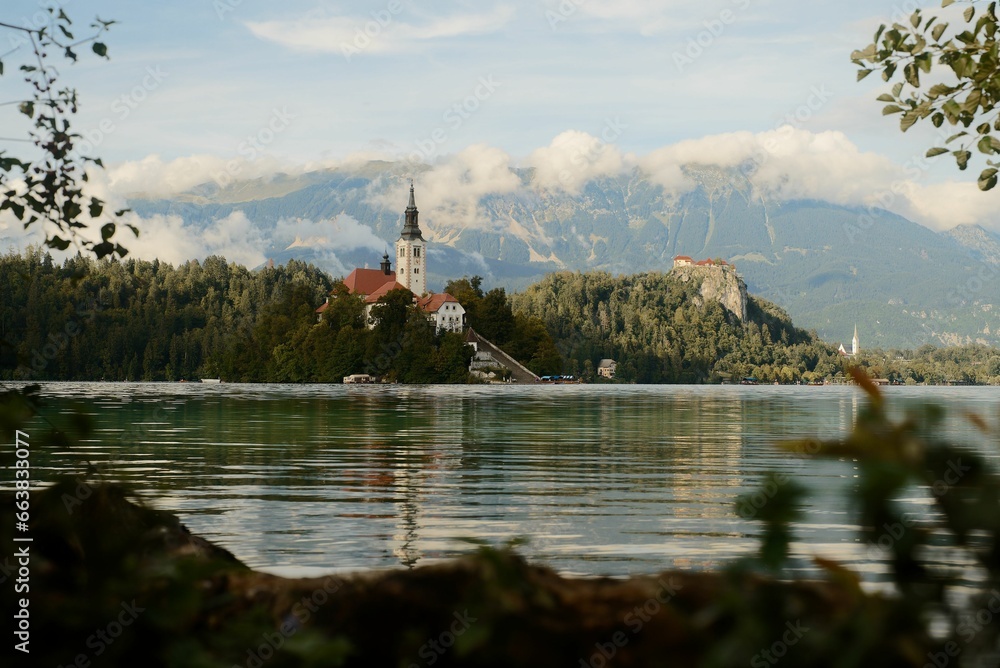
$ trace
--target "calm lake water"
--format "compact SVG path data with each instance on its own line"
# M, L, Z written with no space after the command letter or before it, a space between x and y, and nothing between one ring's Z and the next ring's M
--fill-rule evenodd
M44 416L55 423L77 409L93 416L97 430L84 449L44 453L32 460L36 480L84 468L86 460L135 485L157 507L174 510L193 531L224 546L253 567L288 575L413 565L469 551L468 538L498 544L518 536L529 539L520 552L565 573L618 576L672 568L714 569L755 550L760 526L735 513L736 497L756 489L767 470L795 476L811 493L793 545L800 569L809 570L811 554L840 559L876 583L884 571L878 550L859 541L846 498L856 482L853 462L800 459L772 446L778 440L805 437L832 438L847 431L865 399L851 387L589 386L523 387L457 386L335 386L53 383L42 386L49 403ZM895 408L930 401L946 404L954 416L969 408L995 421L1000 414L1000 388L885 388ZM1000 453L957 418L951 428L956 437ZM925 503L916 489L911 504Z

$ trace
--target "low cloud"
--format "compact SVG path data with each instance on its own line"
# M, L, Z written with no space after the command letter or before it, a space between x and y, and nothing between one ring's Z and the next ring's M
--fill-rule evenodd
M458 227L482 228L493 225L479 203L484 196L514 193L521 187L521 180L513 170L511 156L500 149L483 144L478 144L469 147L456 154L448 156L429 168L415 167L416 204L420 212L420 224L426 238L435 239L439 221L445 222L449 228ZM390 187L380 178L368 187L368 200L374 206L388 210L401 212L406 202L400 189Z
M624 170L624 162L620 150L615 146L585 132L570 130L555 137L549 146L535 150L526 160L526 164L534 169L532 185L540 189L559 190L577 195L586 183L601 177L618 174Z
M479 143L429 165L401 163L369 184L367 198L371 205L400 216L406 201L404 174L414 174L422 227L428 240L447 243L459 229L516 229L512 220L494 219L481 205L484 198L503 195L531 199L544 190L577 194L592 180L636 170L675 199L698 186L685 168L695 165L742 171L758 195L773 201L816 199L842 205L884 208L937 231L963 224L978 224L1000 232L1000 217L995 216L996 192L980 193L971 170L967 181L932 182L927 160L900 165L880 154L863 151L841 132L812 132L786 125L773 131L728 133L679 142L640 156L624 155L617 146L575 129L558 134L548 145L531 152L521 165L532 169L528 184L515 171L515 161L504 150ZM367 226L344 214L331 220L283 219L266 232L239 211L202 227L188 224L177 216L125 217L143 231L139 240L122 228L117 238L136 256L176 263L215 254L253 266L265 261L265 249L302 245L327 254L362 249L380 254L387 244ZM167 161L155 156L90 172L86 193L106 200L108 211L126 207L126 195L140 191L158 197L174 196L206 182L225 160L210 156L194 156ZM37 223L28 231L8 212L0 212L0 246L20 248L43 241ZM328 168L334 164L287 165L263 159L246 164L246 179L267 178L278 172L293 174ZM352 156L338 163L343 170L363 169L369 156ZM253 191L253 187L237 182L234 187ZM100 225L91 225L90 234L96 234Z
M144 219L133 213L126 215L126 221L137 226L142 231L138 239L123 239L123 243L129 250L131 256L150 260L156 258L176 265L192 259L202 260L212 255L224 256L228 261L254 267L267 260L262 251L266 243L261 233L242 212L236 211L203 227L196 227L187 223L178 215L157 215Z
M341 214L332 220L314 221L307 219L280 219L273 232L272 241L275 246L283 249L296 246L306 246L314 248L328 248L332 250L350 251L360 249L369 249L380 253L387 248L387 242L376 235L371 228L361 223L348 214Z

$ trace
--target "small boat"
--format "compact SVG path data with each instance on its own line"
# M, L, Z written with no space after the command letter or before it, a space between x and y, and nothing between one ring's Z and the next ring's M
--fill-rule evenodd
M758 379L754 377L743 377L740 382L741 385L758 385L759 383Z
M199 380L201 383L212 384L220 384L222 379L218 378L203 378Z

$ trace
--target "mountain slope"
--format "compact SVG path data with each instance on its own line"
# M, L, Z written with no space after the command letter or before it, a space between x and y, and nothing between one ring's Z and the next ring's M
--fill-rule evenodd
M735 263L751 291L784 307L800 326L816 329L823 338L835 342L850 337L857 322L863 346L918 347L925 343L1000 343L1000 298L995 287L1000 251L1000 238L980 227L967 227L940 234L886 211L846 207L819 201L777 201L761 195L743 170L690 165L684 172L697 186L681 196L671 195L638 170L589 182L578 194L532 188L530 170L516 170L522 186L514 192L494 192L476 197L473 220L446 203L423 197L419 182L429 174L416 172L421 226L431 244L430 287L438 290L451 278L480 273L489 283L519 289L553 270L599 270L617 274L668 270L679 253L700 259L720 257ZM288 258L308 259L333 272L378 263L383 248L392 246L401 228L410 165L374 162L361 166L234 184L222 190L211 184L163 201L137 197L129 203L140 215L177 214L196 229L241 211L272 245L261 250L278 262ZM296 243L273 234L283 220L329 221L345 213L372 232L367 242L351 244L332 238ZM399 192L399 206L391 207L389 194Z

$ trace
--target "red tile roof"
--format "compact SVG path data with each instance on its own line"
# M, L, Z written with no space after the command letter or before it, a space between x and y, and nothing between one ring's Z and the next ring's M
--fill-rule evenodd
M683 255L677 255L679 256L675 256L674 261L680 261L684 260L688 261L693 262L693 259L691 257Z
M396 276L395 272L391 272L387 275L381 269L367 269L355 268L347 277L344 282L351 294L370 295L387 283L393 284L396 280Z
M328 308L329 306L329 302L325 302L325 303L318 307L314 312L320 314L324 313Z
M375 303L389 292L395 289L407 289L403 285L397 282L394 279L383 284L371 293L367 295L364 301L370 304ZM362 270L354 270L358 272Z
M459 303L455 297L447 293L437 293L435 294L430 294L418 301L418 306L426 312L431 313L437 312L445 303Z

